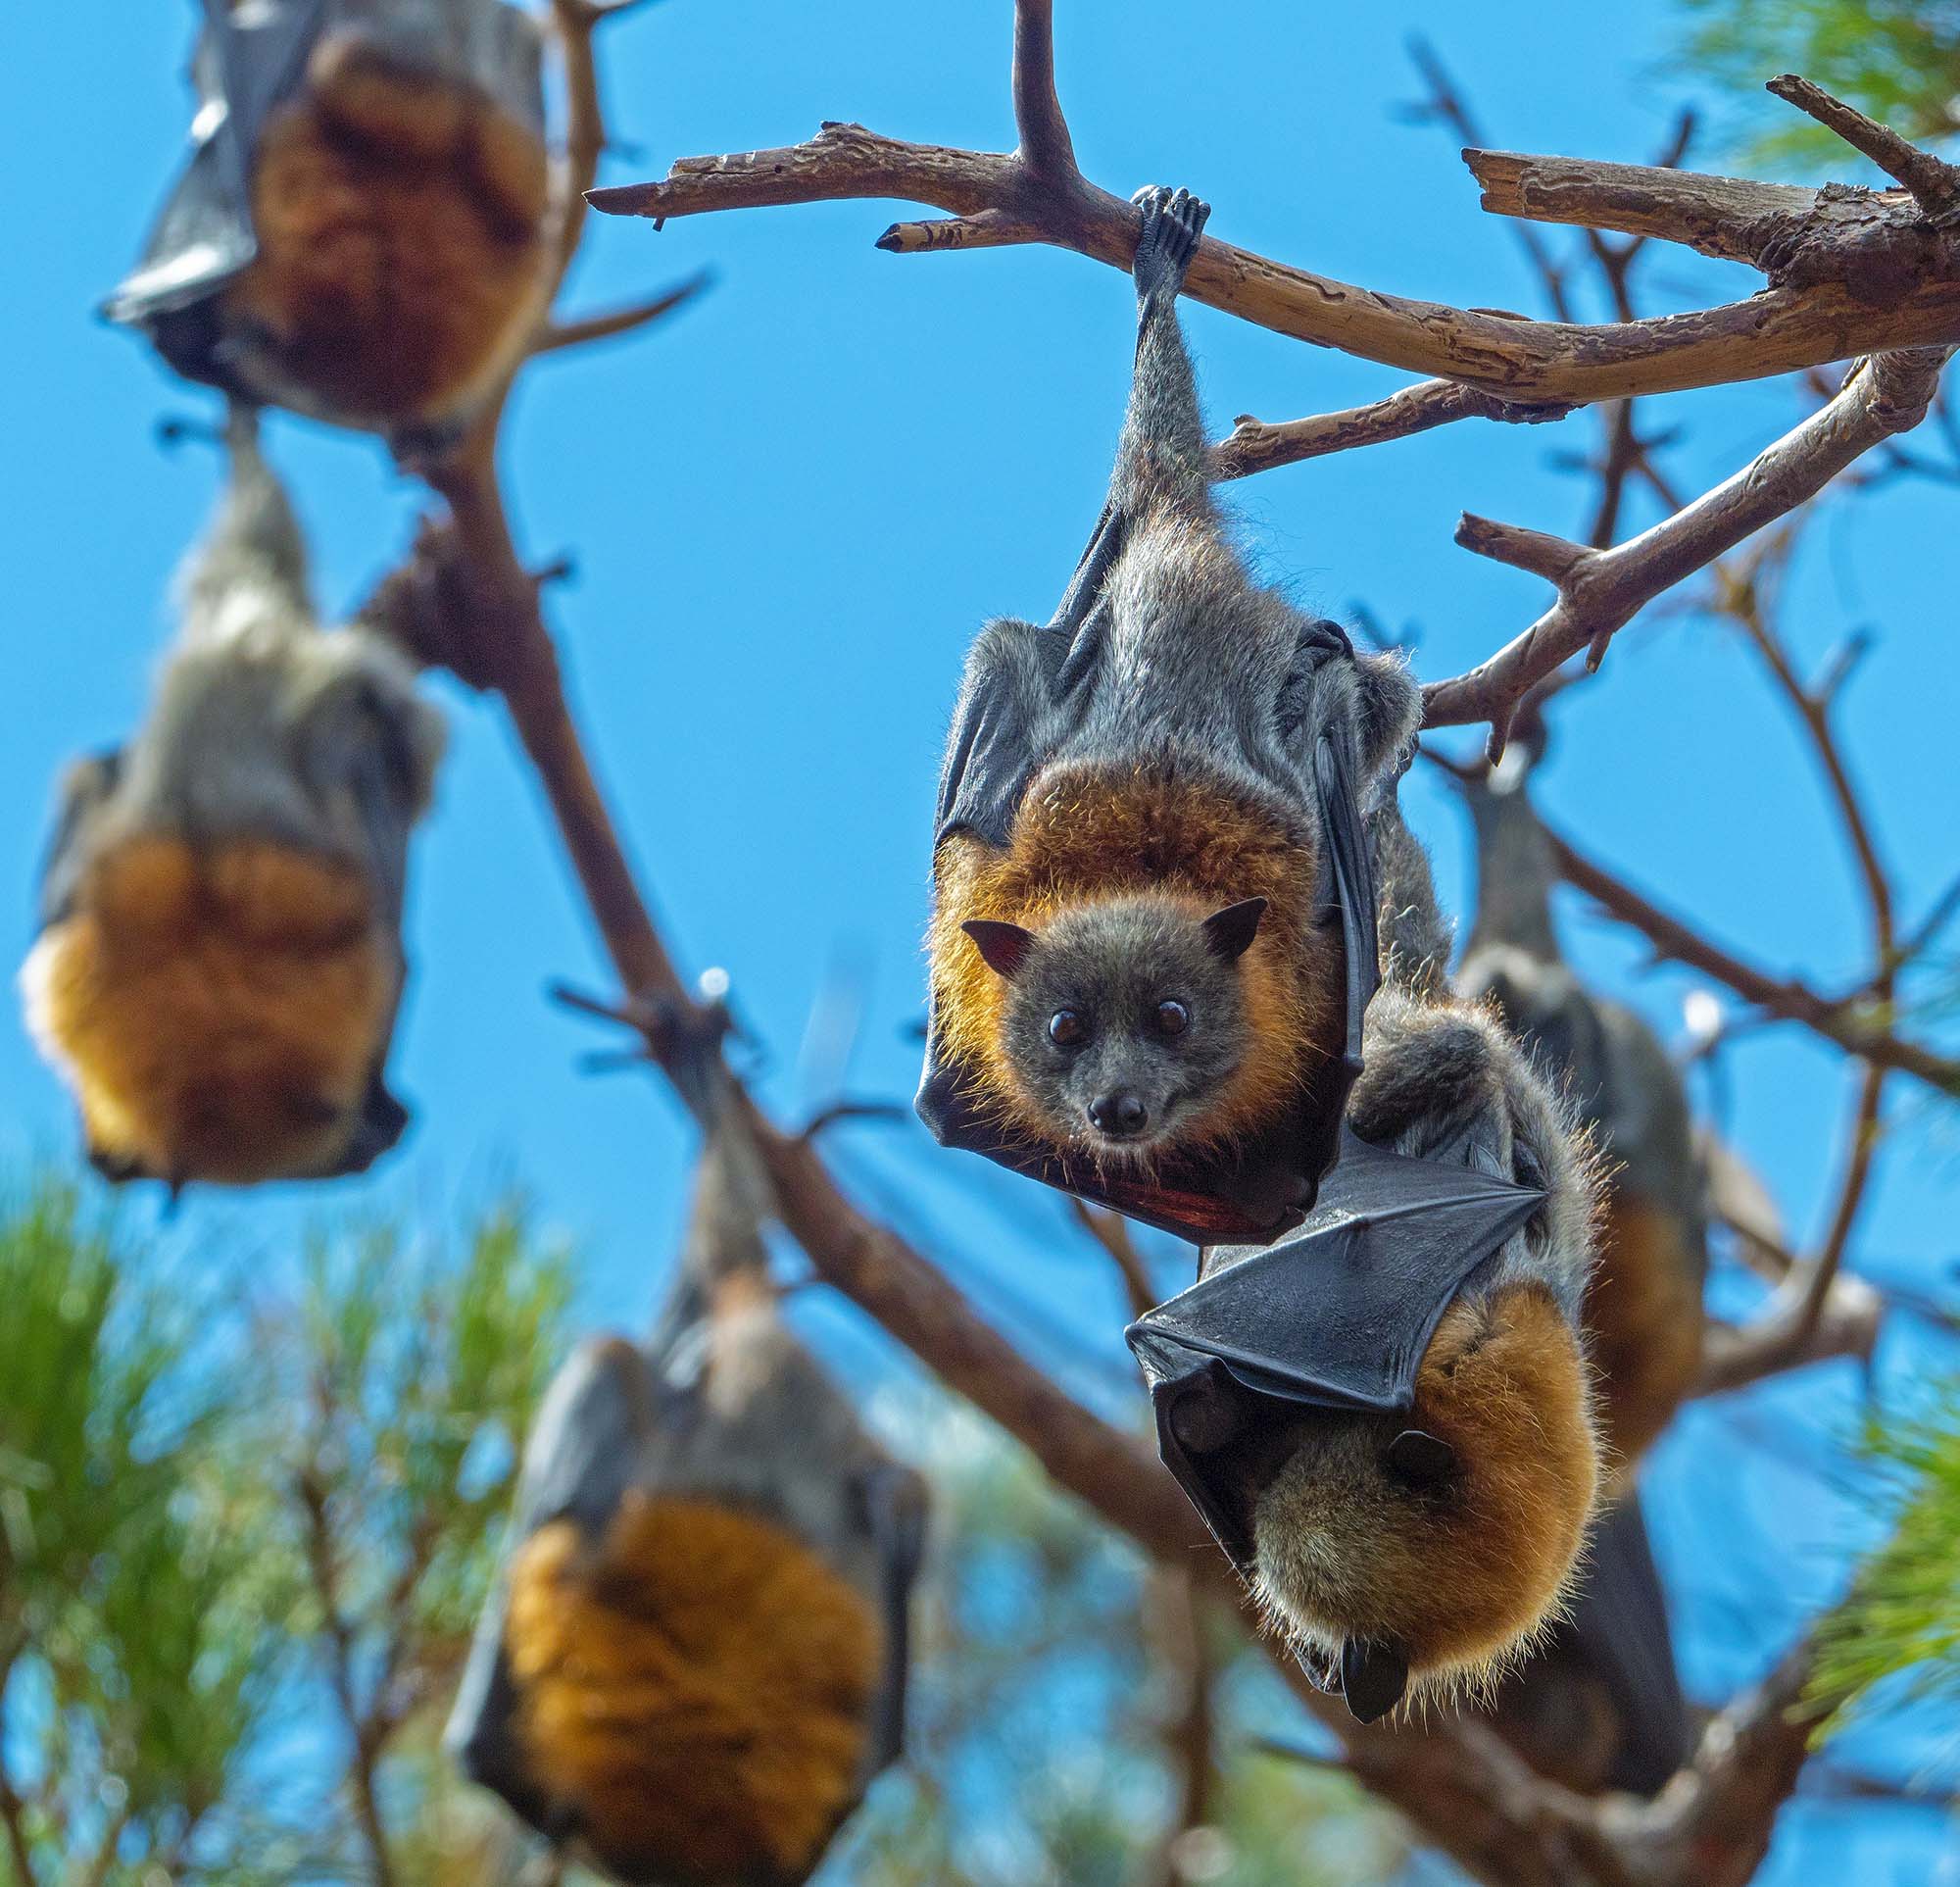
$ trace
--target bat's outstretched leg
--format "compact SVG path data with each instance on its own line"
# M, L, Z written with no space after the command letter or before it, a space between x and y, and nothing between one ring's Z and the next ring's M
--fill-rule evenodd
M1210 208L1185 191L1149 186L1132 199L1142 210L1142 225L1133 273L1138 297L1139 326L1131 399L1119 447L1111 493L1112 505L1135 521L1159 504L1208 507L1210 478L1207 451L1191 364L1176 316L1175 304Z

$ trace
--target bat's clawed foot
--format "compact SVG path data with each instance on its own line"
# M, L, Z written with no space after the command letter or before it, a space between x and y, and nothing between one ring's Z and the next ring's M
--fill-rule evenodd
M1211 207L1181 187L1174 191L1153 184L1137 192L1132 201L1143 213L1133 272L1140 302L1175 297L1181 288Z

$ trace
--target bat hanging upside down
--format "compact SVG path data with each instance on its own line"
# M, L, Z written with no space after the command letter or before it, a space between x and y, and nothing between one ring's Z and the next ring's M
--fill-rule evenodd
M933 1024L919 1111L941 1136L1204 1243L1198 1284L1140 1319L1128 1334L1152 1383L1163 1458L1306 1664L1371 1719L1417 1692L1485 1684L1561 1611L1595 1505L1600 1464L1578 1309L1592 1262L1595 1168L1568 1115L1498 1026L1438 986L1447 951L1423 854L1401 823L1395 790L1419 716L1417 690L1398 660L1357 657L1345 635L1253 582L1210 498L1205 438L1174 304L1208 212L1186 192L1139 193L1138 331L1130 410L1102 521L1054 624L995 623L971 653L942 780L931 941Z
M1454 982L1461 997L1488 1006L1569 1099L1607 1167L1599 1260L1587 1290L1582 1312L1595 1370L1613 1507L1601 1522L1571 1618L1496 1692L1494 1724L1541 1771L1578 1790L1617 1787L1651 1796L1687 1758L1690 1728L1674 1659L1664 1595L1648 1545L1634 1484L1640 1460L1691 1391L1701 1362L1706 1243L1705 1176L1683 1080L1660 1041L1636 1014L1586 989L1560 952L1549 897L1555 877L1549 844L1527 791L1530 743L1516 742L1494 772L1461 781L1478 838L1478 909Z
M111 317L144 327L175 370L259 403L280 404L338 423L384 431L405 444L440 438L463 424L535 331L549 287L548 186L538 25L530 16L501 0L209 0L195 70L202 98L192 161L153 232L145 259L110 301Z
M32 1034L76 1094L91 1161L109 1177L239 1184L358 1172L397 1141L408 1117L382 1078L404 975L400 927L409 833L427 806L443 740L440 720L393 647L360 626L319 627L308 597L304 546L289 507L242 416L233 422L231 482L210 534L185 572L182 631L164 662L146 722L123 748L73 768L42 885L42 929L21 976Z
M1373 965L1344 952L1344 932L1354 923L1359 819L1413 741L1419 696L1399 659L1356 655L1345 632L1254 581L1210 495L1207 447L1175 304L1208 210L1183 192L1144 191L1134 272L1139 312L1133 389L1108 497L1094 539L1053 623L992 622L969 654L941 781L934 863L930 1046L917 1108L944 1143L969 1148L1195 1240L1270 1239L1298 1221L1332 1157L1351 1065L1343 1058L1344 1021Z
M527 1451L507 1569L483 1620L448 1735L466 1769L574 1857L621 1881L670 1887L793 1887L807 1878L872 1778L902 1754L910 1589L922 1548L925 1486L867 1437L851 1407L781 1323L739 1154L715 1134L705 1157L681 1276L662 1321L645 1349L614 1337L585 1343L554 1383Z

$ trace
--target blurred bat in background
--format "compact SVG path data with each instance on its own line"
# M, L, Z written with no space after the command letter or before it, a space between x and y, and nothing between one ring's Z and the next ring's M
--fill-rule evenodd
M1502 1681L1490 1708L1495 1728L1540 1773L1585 1794L1613 1788L1651 1798L1691 1755L1690 1725L1676 1667L1665 1601L1637 1492L1630 1491L1604 1515L1594 1533L1569 1616L1554 1628L1546 1643Z
M182 629L163 664L147 720L127 745L72 768L42 883L41 930L21 976L31 1033L77 1096L90 1159L108 1177L240 1183L359 1172L397 1141L408 1117L383 1076L405 972L401 927L409 834L428 804L443 739L441 721L393 645L359 625L321 629L309 599L304 544L283 491L260 455L250 415L239 412L230 423L230 485L182 580Z
M1530 750L1520 742L1494 774L1459 778L1478 835L1479 903L1455 983L1461 995L1491 1004L1592 1128L1608 1172L1600 1257L1583 1304L1590 1350L1597 1374L1615 1505L1602 1521L1569 1618L1495 1696L1495 1726L1544 1773L1585 1792L1618 1788L1651 1796L1688 1757L1690 1731L1674 1660L1665 1603L1633 1484L1638 1463L1692 1388L1701 1361L1707 1244L1706 1176L1682 1077L1651 1029L1631 1010L1588 991L1562 958L1551 919L1552 860L1524 783Z
M573 1857L622 1881L699 1887L788 1887L807 1878L873 1777L903 1754L909 1593L922 1552L925 1483L869 1439L853 1409L780 1321L760 1231L765 1194L720 1131L707 1145L677 1284L645 1347L614 1337L588 1340L559 1373L526 1450L507 1565L482 1622L447 1735L465 1769Z
M189 161L152 230L141 262L106 304L110 318L142 328L174 371L253 402L278 405L413 443L452 434L516 357L543 314L550 278L541 37L536 20L504 0L207 0L192 74L198 97Z
M1550 1078L1564 1085L1582 1120L1591 1125L1609 1171L1600 1261L1587 1294L1585 1316L1592 1358L1600 1373L1605 1431L1621 1485L1690 1391L1699 1370L1702 1343L1702 1293L1707 1266L1706 1183L1682 1076L1651 1030L1631 1009L1589 992L1562 958L1550 918L1551 858L1524 782L1522 744L1492 779L1461 782L1477 830L1480 901L1454 984L1464 998L1491 1003Z

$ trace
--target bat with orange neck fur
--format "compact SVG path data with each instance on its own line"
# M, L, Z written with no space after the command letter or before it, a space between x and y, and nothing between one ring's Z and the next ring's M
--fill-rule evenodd
M1208 211L1185 191L1139 193L1138 335L1131 401L1108 498L1092 543L1053 622L995 621L970 651L942 775L935 839L929 1044L917 1109L937 1137L1191 1239L1272 1239L1301 1220L1333 1154L1377 957L1360 821L1396 773L1416 726L1417 692L1397 659L1359 656L1338 625L1306 616L1251 575L1210 495L1205 439L1175 303Z
M408 1117L383 1076L405 974L401 923L410 832L427 807L442 744L441 722L393 646L359 625L323 629L314 617L299 527L242 412L230 426L231 479L215 523L184 574L182 630L164 661L146 720L124 747L73 768L43 877L41 930L21 975L31 1033L76 1096L90 1159L109 1178L242 1184L358 1172L396 1142Z
M780 1321L759 1228L763 1192L738 1150L714 1134L706 1149L680 1275L654 1334L643 1347L613 1336L584 1343L554 1383L527 1448L507 1566L480 1628L447 1736L465 1768L571 1856L620 1881L674 1887L793 1887L808 1876L872 1778L902 1755L911 1584L922 1553L925 1484L871 1441L849 1404Z
M529 13L496 0L204 0L205 25L192 66L199 96L190 161L156 223L140 265L108 301L109 315L145 332L173 370L238 397L390 435L402 448L434 446L460 429L534 332L551 286L540 32Z

